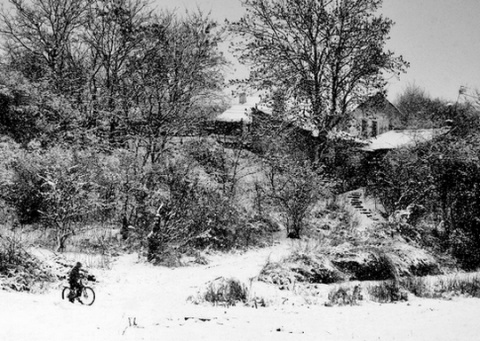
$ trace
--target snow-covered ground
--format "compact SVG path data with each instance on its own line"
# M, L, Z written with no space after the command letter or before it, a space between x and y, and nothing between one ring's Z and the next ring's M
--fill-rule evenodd
M112 269L95 273L100 281L94 286L98 297L92 307L61 301L59 289L40 295L0 291L0 340L12 341L59 340L81 341L88 340L343 340L478 340L480 336L480 299L457 298L450 301L443 300L413 299L405 303L379 305L375 303L365 302L358 306L332 307L303 305L301 300L294 300L289 293L253 283L252 289L258 295L268 295L273 300L278 297L278 304L265 308L233 307L194 305L186 301L188 296L196 293L203 284L220 276L234 276L248 284L250 279L256 276L267 260L275 260L288 251L289 246L285 243L273 247L236 254L212 256L210 264L172 269L151 266L139 260L136 254L120 256L114 263Z

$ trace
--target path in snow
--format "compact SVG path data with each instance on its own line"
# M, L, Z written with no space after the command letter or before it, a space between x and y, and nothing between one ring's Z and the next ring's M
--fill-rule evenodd
M194 306L186 302L186 298L206 282L220 276L234 276L244 280L256 276L269 257L274 261L288 250L289 244L272 247L247 253L214 256L209 265L171 269L152 266L139 261L136 254L118 257L112 269L98 274L99 282L95 287L97 299L93 306L87 307L61 300L59 290L43 295L0 292L0 340L13 341L28 341L143 340L377 340L478 340L480 329L477 318L480 314L480 299L459 299L448 301L414 299L410 302L384 305L368 303L353 307L293 306L288 304L265 308Z

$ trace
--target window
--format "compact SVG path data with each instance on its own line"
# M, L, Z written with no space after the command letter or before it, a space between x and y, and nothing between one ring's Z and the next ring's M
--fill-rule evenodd
M361 122L361 136L363 137L367 137L368 135L368 130L367 132L368 126L367 121L364 117Z
M371 135L372 137L376 137L378 134L378 124L376 120L373 120L372 123L372 128Z

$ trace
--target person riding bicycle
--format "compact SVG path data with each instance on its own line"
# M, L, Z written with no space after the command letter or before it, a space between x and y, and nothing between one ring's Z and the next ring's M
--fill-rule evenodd
M82 265L80 262L77 262L75 266L72 269L69 274L69 279L70 291L69 298L70 302L74 303L74 299L80 297L83 286L81 279L83 276L80 272L85 270L81 269Z

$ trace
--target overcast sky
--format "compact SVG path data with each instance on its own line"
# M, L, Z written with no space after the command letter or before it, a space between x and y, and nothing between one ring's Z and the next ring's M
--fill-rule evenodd
M388 44L389 49L403 56L411 65L406 74L401 75L400 80L392 79L388 89L390 99L394 100L398 94L404 90L407 85L414 84L424 89L430 96L454 101L457 97L460 86L467 86L472 90L480 88L480 0L385 0L381 12L396 23L391 32L391 38ZM232 20L239 19L243 12L240 0L153 0L159 8L177 8L182 11L186 8L191 9L198 7L205 11L211 11L213 17L222 23L225 18Z
M460 85L470 87L470 91L480 88L480 0L384 0L383 13L396 22L391 32L391 38L388 44L390 49L404 56L412 65L404 76L403 74L399 82L394 82L390 87L391 95L403 90L407 84L414 83L423 88L433 97L438 97L450 100L456 99Z

